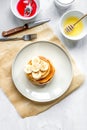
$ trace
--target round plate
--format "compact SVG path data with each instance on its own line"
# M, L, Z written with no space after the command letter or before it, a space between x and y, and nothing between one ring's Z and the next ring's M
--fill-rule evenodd
M22 49L17 55L12 66L12 78L14 83L16 87L22 95L34 101L42 102L46 102L51 101L59 97L63 94L65 93L65 92L69 87L72 80L73 73L72 72L72 67L71 62L68 56L64 51L62 48L61 48L56 44L49 42L44 41L40 41L38 42L37 42L29 44ZM42 87L40 86L33 85L26 76L24 70L25 65L32 57L36 57L34 56L43 56L50 60L55 68L55 74L53 78L49 83Z

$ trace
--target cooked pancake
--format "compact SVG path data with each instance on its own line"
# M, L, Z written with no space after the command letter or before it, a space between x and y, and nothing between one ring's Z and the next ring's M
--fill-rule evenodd
M39 56L34 58L28 62L26 67L25 70L26 75L30 81L34 84L38 85L42 85L46 84L53 78L55 71L55 69L52 64L49 60L42 56Z

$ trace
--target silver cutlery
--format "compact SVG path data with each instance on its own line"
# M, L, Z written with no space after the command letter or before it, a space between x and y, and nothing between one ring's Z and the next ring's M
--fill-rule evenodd
M25 35L21 37L14 37L10 38L6 37L4 38L0 38L0 41L15 41L19 40L30 41L37 38L37 34L29 34Z
M30 0L29 3L24 10L24 15L30 16L30 15L32 11L32 5L31 7L32 0Z
M3 37L10 36L11 35L19 32L27 29L31 29L32 28L40 25L50 21L50 19L46 19L42 20L34 21L24 24L23 26L17 27L13 29L11 29L7 31L3 31L2 34Z

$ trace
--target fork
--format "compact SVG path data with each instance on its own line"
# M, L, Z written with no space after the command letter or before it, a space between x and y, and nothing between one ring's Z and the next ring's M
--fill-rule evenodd
M81 20L87 16L87 14L85 14L85 15L81 17L78 21L71 25L66 26L64 30L66 31L64 32L68 32L68 33L72 31L74 29L75 25L79 23Z
M29 3L24 10L24 15L30 16L29 15L31 14L32 10L32 5L31 7L32 0L30 0Z
M37 34L28 34L21 37L17 37L9 38L8 37L4 38L0 38L0 41L15 41L20 40L29 41L37 38Z

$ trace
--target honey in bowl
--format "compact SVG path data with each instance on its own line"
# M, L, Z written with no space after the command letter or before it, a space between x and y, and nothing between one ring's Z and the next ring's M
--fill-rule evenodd
M66 32L64 31L66 35L71 36L78 36L80 33L81 35L81 33L83 30L84 26L82 21L81 21L77 24L76 24L74 28L72 28L74 29L69 32ZM74 17L70 17L65 20L63 24L63 28L65 29L68 25L72 25L78 21L79 19L79 18L72 16Z

